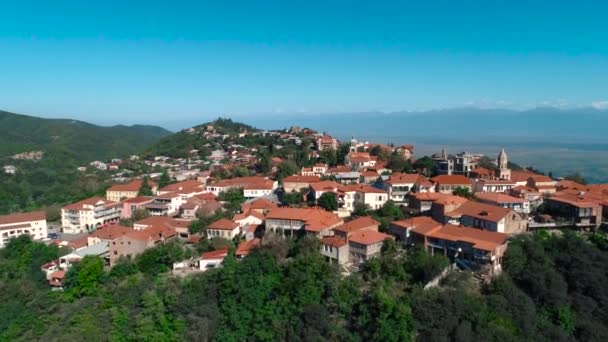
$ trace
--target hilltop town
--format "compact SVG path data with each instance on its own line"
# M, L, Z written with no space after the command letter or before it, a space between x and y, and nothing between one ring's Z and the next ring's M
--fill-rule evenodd
M298 127L264 132L226 119L221 120L185 130L154 147L167 154L132 155L128 160L95 161L77 169L84 174L94 169L112 172L112 183L102 196L91 197L61 207L60 231L49 233L44 212L17 213L0 217L3 247L11 238L24 234L65 248L70 251L60 259L41 265L51 287L61 289L66 273L73 264L90 255L103 259L106 267L112 267L124 259L134 258L150 248L174 241L191 252L189 259L172 261L169 267L175 275L201 272L220 266L229 252L242 259L254 249L278 238L292 239L309 236L319 240L319 252L328 262L337 264L344 273L356 272L362 264L378 255L387 240L394 240L403 249L421 247L429 253L444 255L460 269L473 270L487 281L501 272L501 265L510 237L542 229L592 231L599 229L608 210L608 184L581 184L571 180L557 180L511 163L504 148L493 157L465 152L450 155L446 148L431 156L417 157L413 145L394 146L355 140L340 142L329 134ZM153 171L139 174L125 167L139 164L138 169Z

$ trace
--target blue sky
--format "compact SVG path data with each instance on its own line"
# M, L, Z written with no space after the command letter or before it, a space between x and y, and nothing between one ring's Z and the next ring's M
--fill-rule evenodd
M300 114L342 112L420 110L465 106L523 108L545 105L568 107L585 106L608 107L608 2L604 1L340 1L50 1L2 0L0 4L0 108L39 116L76 118L97 123L154 123L172 126L172 122L199 122L220 115Z

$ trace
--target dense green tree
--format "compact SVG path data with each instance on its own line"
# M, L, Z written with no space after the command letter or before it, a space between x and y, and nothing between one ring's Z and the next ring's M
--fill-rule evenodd
M453 190L452 194L458 196L470 199L474 198L474 196L470 188L466 187L457 187L457 188Z
M160 189L164 187L165 187L171 183L171 180L168 173L166 169L164 169L159 179L158 184L158 188Z
M427 156L423 156L423 157L416 160L413 165L414 169L424 174L428 177L432 177L432 176L436 175L436 168L432 158L431 158Z
M286 177L296 174L298 174L300 170L294 161L286 160L281 163L278 167L277 173L277 177L280 181L281 180Z
M333 167L337 165L337 154L336 150L330 149L324 149L326 150L322 150L319 154L319 161Z
M322 208L328 211L336 211L338 208L337 196L333 193L330 192L326 192L321 195L317 201L317 204Z
M393 171L394 172L399 172L412 173L414 170L412 163L404 157L403 156L396 153L392 153L388 159L388 163L387 167Z
M147 176L143 178L142 183L139 190L138 195L141 196L151 196L155 195L153 194L151 186L150 186L148 177Z
M281 202L289 206L298 206L304 203L304 195L298 192L292 192L288 193L283 193L283 194L281 198Z
M584 185L588 184L587 183L584 177L578 172L574 172L574 173L566 175L564 178L564 179L576 182L577 183Z
M65 282L65 286L68 291L65 293L69 296L73 296L77 297L88 296L95 294L104 275L104 260L96 256L87 255L80 261L73 266L72 266L66 276Z

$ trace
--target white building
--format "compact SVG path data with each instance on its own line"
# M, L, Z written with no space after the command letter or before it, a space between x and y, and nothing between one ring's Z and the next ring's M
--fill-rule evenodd
M46 215L44 211L37 211L39 212L18 213L0 216L0 248L3 248L9 239L15 237L26 234L31 236L32 239L39 240L43 239L47 237L47 230Z
M15 166L11 165L7 165L3 167L6 174L12 174L14 175L16 173L17 169Z
M118 222L121 214L122 207L122 203L113 202L100 197L92 197L72 204L62 208L62 227L64 232L69 233L78 233L94 231L98 228L108 224Z

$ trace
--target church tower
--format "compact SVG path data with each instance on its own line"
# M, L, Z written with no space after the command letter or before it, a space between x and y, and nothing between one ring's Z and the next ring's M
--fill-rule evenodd
M496 176L498 179L505 180L510 180L511 176L511 171L508 167L508 158L504 148L503 148L498 155L497 160L498 168L496 172Z
M441 155L441 159L444 160L448 160L448 156L446 148L442 148Z

